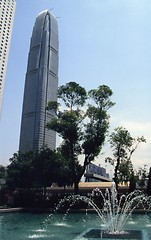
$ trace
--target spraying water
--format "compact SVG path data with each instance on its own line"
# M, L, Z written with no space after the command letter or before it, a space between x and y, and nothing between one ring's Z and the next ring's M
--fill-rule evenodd
M66 212L66 214L70 211L71 207L80 201L87 203L89 207L95 210L104 224L106 233L112 235L117 235L124 234L124 230L123 230L126 223L132 212L136 209L146 210L150 209L150 200L145 194L138 190L132 192L127 195L122 194L121 196L118 195L116 189L114 182L113 183L111 189L106 189L104 193L99 189L95 189L93 190L90 198L89 198L85 196L75 195L71 195L61 200L56 209L56 211L61 208L63 207L66 202L70 203L68 208ZM92 200L96 197L94 196L99 196L100 198L101 204L101 208L97 206L97 204ZM102 233L102 231L99 233L101 237L99 238L104 238L102 237L104 230Z

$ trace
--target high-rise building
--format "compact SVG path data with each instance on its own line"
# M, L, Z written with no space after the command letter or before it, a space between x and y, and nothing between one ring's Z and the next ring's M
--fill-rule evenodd
M38 150L44 146L54 149L56 145L56 133L46 128L46 123L54 117L54 112L46 110L47 103L50 101L57 101L58 75L58 27L56 17L52 13L47 10L45 10L38 15L36 19L32 34L29 53L27 70L25 82L23 105L21 126L20 139L19 151L24 153L31 150L33 151Z
M5 82L6 74L8 59L10 45L12 32L13 25L15 12L16 6L16 1L14 0L0 0L0 114L1 116L2 107L2 103L3 99Z

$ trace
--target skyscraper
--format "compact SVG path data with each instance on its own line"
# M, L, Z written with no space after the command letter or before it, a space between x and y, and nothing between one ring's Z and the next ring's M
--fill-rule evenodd
M47 111L46 108L48 101L57 101L58 75L58 28L57 21L55 17L52 13L47 10L45 10L38 15L36 19L32 34L29 53L27 70L25 82L23 105L21 126L20 139L19 151L24 153L31 150L34 151L39 149L44 146L54 149L56 144L56 133L46 128L46 123L54 117L54 113L51 111Z
M10 44L12 32L13 25L15 12L16 6L16 1L14 0L0 0L0 114L1 116L2 107L2 103L3 99L5 82L6 74L8 59Z

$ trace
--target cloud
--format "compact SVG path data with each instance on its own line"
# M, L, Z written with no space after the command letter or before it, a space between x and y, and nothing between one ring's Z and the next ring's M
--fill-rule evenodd
M124 127L130 132L131 136L135 138L138 137L144 136L145 140L146 138L146 143L140 143L138 146L138 147L132 156L132 158L131 159L134 166L134 169L143 168L146 164L148 169L151 165L151 153L150 149L151 143L151 122L148 121L144 122L137 121L131 120L121 120L119 121L120 118L116 116L111 118L111 132L114 131L115 128L119 126L123 126Z
M151 141L151 122L138 122L134 121L136 122L130 121L122 121L122 126L125 126L132 134L136 134L138 135L143 134L144 136L145 137L150 139Z

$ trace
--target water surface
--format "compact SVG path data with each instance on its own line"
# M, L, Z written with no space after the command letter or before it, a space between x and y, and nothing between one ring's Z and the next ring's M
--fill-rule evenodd
M27 240L31 239L44 240L71 240L76 239L76 237L86 230L90 228L104 228L103 224L100 220L97 214L92 213L84 214L68 214L64 220L65 215L61 214L56 214L50 217L49 214L40 214L18 213L4 213L0 215L0 240ZM146 240L151 240L151 215L138 214L134 214L129 220L124 228L127 229L144 230L146 234Z

